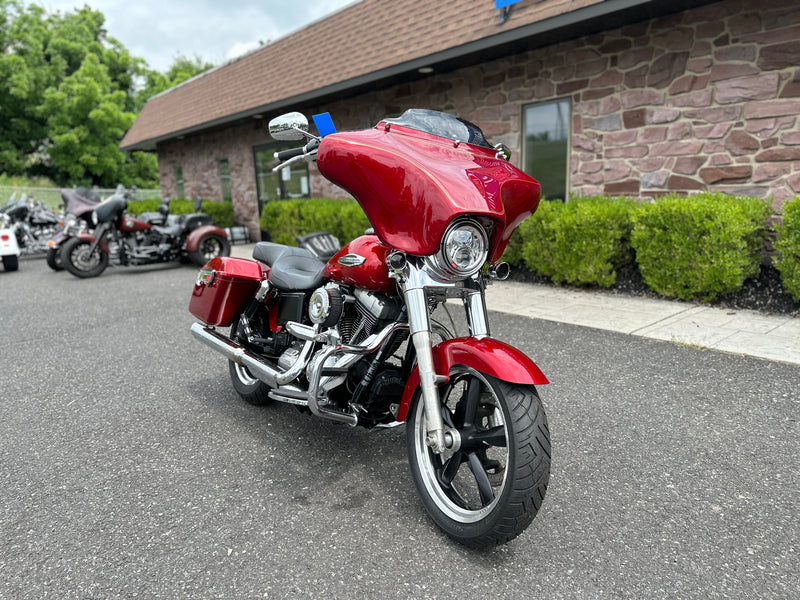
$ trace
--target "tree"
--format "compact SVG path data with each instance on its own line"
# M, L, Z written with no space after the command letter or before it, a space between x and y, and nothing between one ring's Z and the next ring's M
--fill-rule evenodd
M39 5L23 5L20 0L0 0L0 173L28 176L43 175L62 185L81 184L154 186L158 181L157 160L151 153L120 153L119 142L147 98L213 66L179 56L166 75L151 71L143 59L131 56L121 43L107 34L104 15L86 6L73 12L49 14Z

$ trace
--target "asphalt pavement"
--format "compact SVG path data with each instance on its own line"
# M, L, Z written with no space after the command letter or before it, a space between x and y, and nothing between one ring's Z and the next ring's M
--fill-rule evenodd
M798 548L798 417L800 366L783 360L767 360L731 350L711 350L676 339L661 340L640 335L646 325L624 332L554 320L545 315L519 316L490 296L492 335L521 348L535 360L552 382L539 390L548 414L553 446L552 480L541 511L528 530L511 543L489 552L474 552L451 542L425 517L409 477L403 428L367 431L317 420L286 404L257 408L240 401L231 387L224 359L192 338L187 308L196 270L188 266L114 268L90 281L50 271L41 259L23 259L17 273L0 273L0 599L222 598L744 598L795 598L800 594ZM513 305L525 304L521 291L511 288ZM613 305L604 309L607 321L615 320Z

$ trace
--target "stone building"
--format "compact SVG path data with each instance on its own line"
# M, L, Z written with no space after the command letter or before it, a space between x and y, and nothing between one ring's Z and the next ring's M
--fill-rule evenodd
M522 0L504 9L496 9L494 0L361 0L284 38L189 81L150 100L122 142L122 148L157 151L162 192L172 197L232 198L237 220L255 232L262 203L282 196L341 196L312 166L295 168L287 177L272 175L272 153L282 147L269 139L265 123L284 111L331 112L338 129L365 128L414 106L452 112L480 126L493 143L504 142L513 152L512 161L541 181L548 199L594 194L654 197L669 192L691 193L707 189L770 198L777 212L785 200L800 192L800 3L795 0Z

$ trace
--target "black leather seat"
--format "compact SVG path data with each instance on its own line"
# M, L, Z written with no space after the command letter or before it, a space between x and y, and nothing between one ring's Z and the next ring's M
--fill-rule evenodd
M293 255L313 257L312 253L304 249L271 242L260 242L255 245L253 252L253 258L272 267L279 257L286 255Z
M322 272L325 267L324 263L306 251L307 255L288 252L281 254L273 263L268 275L269 282L279 289L286 291L302 291L314 289L320 286L323 281Z

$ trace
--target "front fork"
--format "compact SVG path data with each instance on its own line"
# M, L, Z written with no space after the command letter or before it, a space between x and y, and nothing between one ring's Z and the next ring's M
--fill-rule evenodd
M458 444L457 433L446 429L443 420L438 390L438 386L447 381L446 375L438 375L434 370L431 336L431 323L429 310L427 289L444 289L447 295L460 295L464 303L470 334L475 337L484 337L489 335L489 330L482 283L471 282L475 287L459 284L441 283L431 279L424 269L409 262L405 267L400 282L408 311L408 317L411 339L416 353L420 384L426 419L426 443L437 455Z

